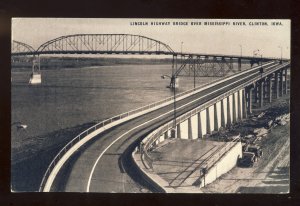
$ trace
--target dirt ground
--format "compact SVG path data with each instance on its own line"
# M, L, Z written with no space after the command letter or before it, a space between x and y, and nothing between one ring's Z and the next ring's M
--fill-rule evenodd
M289 170L290 166L290 125L288 113L289 113L289 96L286 97L279 99L259 110L258 109L254 110L254 115L239 125L238 131L242 133L250 133L257 127L263 126L263 127L268 129L266 134L261 136L255 143L261 146L264 154L263 157L258 160L252 168L244 168L236 167L222 176L214 182L201 189L204 193L288 193L290 180ZM273 121L280 116L288 116L288 120L282 125L273 124L270 129L267 122ZM260 113L263 117L259 118Z
M155 172L169 183L176 191L192 193L196 192L209 193L288 193L290 178L289 172L290 164L290 120L289 112L290 97L287 95L272 102L271 104L267 103L263 108L253 108L253 114L246 119L233 125L228 129L222 129L218 132L208 137L206 141L188 140L181 140L171 139L150 153L152 158L154 159L153 168ZM224 143L231 137L238 134L241 136L242 144L251 143L258 145L263 149L263 156L250 168L235 167L212 183L201 189L192 183L200 176L190 176L203 159L202 155L219 148L215 146Z

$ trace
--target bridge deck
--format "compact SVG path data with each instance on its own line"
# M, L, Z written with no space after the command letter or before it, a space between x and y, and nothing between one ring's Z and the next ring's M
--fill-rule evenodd
M139 192L143 189L149 187L139 175L134 168L131 158L131 153L141 138L143 138L150 132L167 122L173 119L173 106L172 104L131 120L115 127L99 135L86 145L78 150L71 160L62 169L55 180L53 190L63 191L82 192ZM260 75L258 69L231 79L190 96L177 102L177 114L178 116L187 112L200 105L249 80Z

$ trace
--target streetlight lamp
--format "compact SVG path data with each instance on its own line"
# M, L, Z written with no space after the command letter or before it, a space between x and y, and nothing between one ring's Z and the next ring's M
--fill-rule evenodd
M280 64L282 64L282 46L278 46L278 48L280 48L281 53L280 60Z

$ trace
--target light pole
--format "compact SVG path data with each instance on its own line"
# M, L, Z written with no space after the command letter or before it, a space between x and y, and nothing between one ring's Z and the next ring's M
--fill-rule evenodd
M205 180L205 176L207 173L207 167L208 165L206 161L204 164L203 162L203 165L201 167L201 173L203 174L204 186L202 187L205 187L205 183L206 185Z
M262 81L262 74L264 73L262 65L262 54L261 57L261 65L260 69L261 79Z
M280 63L282 63L282 46L278 46L278 49L279 47L281 52L280 59Z
M253 51L253 59L256 55L256 58L258 56L258 52L261 50L257 49ZM258 65L259 67L259 59L257 58L253 60L253 64L256 62Z
M174 103L173 101L174 110L173 115L174 113L174 119L173 132L177 132L175 131L176 129L176 115L177 117L176 112L176 87L175 89L176 81L175 83L176 79L176 76L173 74L172 76L166 75L162 75L161 77L162 79L169 78L170 78L171 82L170 84L170 88L173 89L173 95ZM174 136L175 138L175 135Z
M240 46L240 55L242 58L242 45L238 45Z

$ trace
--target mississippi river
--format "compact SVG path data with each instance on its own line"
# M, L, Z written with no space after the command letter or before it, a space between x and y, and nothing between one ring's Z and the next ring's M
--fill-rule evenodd
M42 84L35 86L29 86L28 82L30 74L30 69L26 70L20 69L12 71L11 103L12 107L11 116L12 120L11 124L12 172L12 185L14 190L35 190L41 179L41 175L57 152L71 139L86 128L96 122L134 109L165 98L170 96L174 93L170 89L165 87L169 84L169 79L161 79L162 75L171 73L171 65L125 65L120 66L109 66L48 70L42 70ZM180 87L177 92L181 92L193 88L193 77L189 78L183 77L179 81ZM197 78L197 86L198 86L216 78ZM17 129L18 121L29 126L25 129ZM33 180L28 177L31 175L38 177Z

